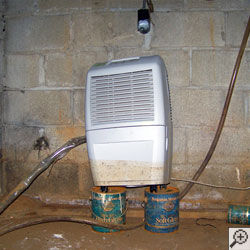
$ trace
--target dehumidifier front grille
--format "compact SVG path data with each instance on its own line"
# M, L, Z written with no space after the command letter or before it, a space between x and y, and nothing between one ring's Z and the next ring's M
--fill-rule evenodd
M152 70L145 70L141 71L129 72L91 77L90 99L91 125L98 125L129 122L150 121L154 121L154 94Z

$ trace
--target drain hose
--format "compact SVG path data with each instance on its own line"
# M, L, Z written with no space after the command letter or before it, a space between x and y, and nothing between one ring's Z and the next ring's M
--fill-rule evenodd
M18 219L20 220L13 222L16 224L10 225L8 223L8 227L1 230L0 232L0 236L1 236L13 231L27 227L40 224L52 222L71 222L90 225L99 226L107 228L114 229L122 231L126 231L128 230L135 229L144 225L144 222L130 224L126 225L127 224L122 224L106 223L101 221L86 217L78 216L41 216L43 217L38 217L30 218L26 220L22 219Z

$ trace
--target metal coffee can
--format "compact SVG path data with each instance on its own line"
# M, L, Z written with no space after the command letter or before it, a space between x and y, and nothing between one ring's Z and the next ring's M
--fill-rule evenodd
M250 206L244 205L229 205L228 210L228 223L239 224L241 224L250 225Z

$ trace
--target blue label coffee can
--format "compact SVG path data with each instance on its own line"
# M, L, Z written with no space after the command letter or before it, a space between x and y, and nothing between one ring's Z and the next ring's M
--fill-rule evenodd
M160 189L156 192L150 192L150 188L146 188L145 193L145 229L152 232L159 233L166 233L173 232L177 230L179 226L179 201L178 197L179 195L179 191L177 188L168 186L170 187Z

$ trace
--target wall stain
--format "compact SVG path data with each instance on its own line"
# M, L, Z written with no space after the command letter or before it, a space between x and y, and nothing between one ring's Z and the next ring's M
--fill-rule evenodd
M214 21L212 17L210 17L209 20L209 24L210 38L212 47L215 47L214 34Z

